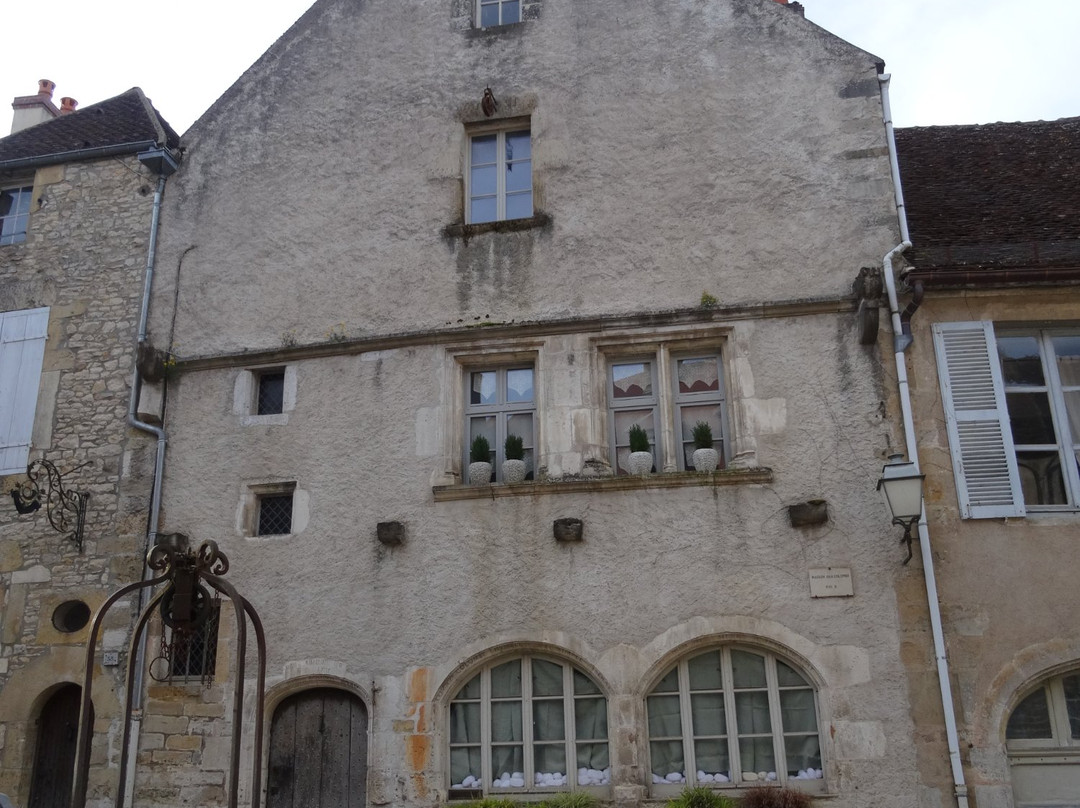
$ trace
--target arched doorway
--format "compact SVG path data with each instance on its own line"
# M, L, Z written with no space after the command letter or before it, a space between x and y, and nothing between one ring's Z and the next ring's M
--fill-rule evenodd
M66 808L70 805L75 761L81 693L81 688L73 684L64 684L44 703L37 724L37 737L28 808ZM93 709L91 705L91 727L93 724Z
M271 723L266 808L364 808L366 797L367 733L368 718L366 708L361 700L348 692L332 688L317 688L290 695L275 710Z

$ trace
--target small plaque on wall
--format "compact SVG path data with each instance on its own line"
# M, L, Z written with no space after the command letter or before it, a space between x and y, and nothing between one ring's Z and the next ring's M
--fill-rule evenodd
M851 568L829 568L813 568L809 569L810 592L812 598L843 597L850 597L854 595Z

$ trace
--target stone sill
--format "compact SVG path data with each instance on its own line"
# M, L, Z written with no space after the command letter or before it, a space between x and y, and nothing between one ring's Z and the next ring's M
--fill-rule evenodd
M443 230L444 237L451 239L461 239L466 245L471 238L488 233L501 233L550 228L554 219L550 214L539 212L532 217L520 219L513 219L473 224L457 223L446 226Z
M493 484L481 486L462 485L434 486L432 490L436 502L476 499L545 495L552 494L574 494L613 491L627 491L690 487L715 487L744 484L761 484L773 482L772 469L760 467L746 469L729 469L711 473L681 472L648 475L643 477L631 476L528 482L513 484Z

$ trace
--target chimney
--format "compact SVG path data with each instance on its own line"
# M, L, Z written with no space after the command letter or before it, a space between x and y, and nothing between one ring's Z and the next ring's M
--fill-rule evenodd
M11 134L36 125L51 120L59 115L60 111L52 101L52 95L55 88L55 83L47 79L41 79L38 83L38 90L35 95L16 97L12 101L13 114Z
M74 98L68 97L62 97L61 100L60 114L63 115L69 114L75 111L78 103Z
M794 0L775 0L775 2L788 6L793 11L801 16L805 16L805 11L804 7L801 3Z

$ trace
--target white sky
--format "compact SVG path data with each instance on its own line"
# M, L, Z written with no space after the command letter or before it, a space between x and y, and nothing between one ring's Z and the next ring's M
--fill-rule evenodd
M311 0L191 0L159 7L141 0L9 0L0 18L4 43L0 82L0 135L9 132L11 98L36 92L38 78L51 78L57 85L54 101L71 95L84 107L140 85L169 122L181 133L267 48L311 5ZM1076 77L1080 3L1075 0L804 0L807 18L852 43L884 59L892 76L891 95L895 123L899 126L1047 119L1080 116L1080 82ZM667 0L676 6L710 0Z

